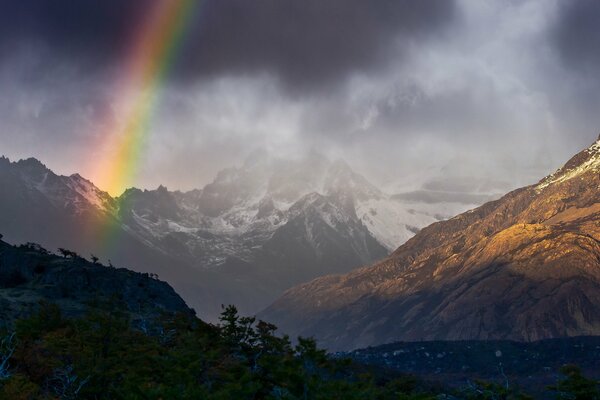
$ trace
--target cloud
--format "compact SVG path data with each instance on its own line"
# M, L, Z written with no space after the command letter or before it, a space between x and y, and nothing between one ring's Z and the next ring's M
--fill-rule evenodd
M553 84L556 88L556 101L564 116L572 121L571 130L579 131L588 130L590 137L600 131L600 116L598 112L600 105L600 52L600 2L592 0L569 1L563 0L560 4L556 17L548 33L549 43L558 55L558 63L563 69L563 74L555 79Z
M561 1L557 22L552 33L555 45L559 52L563 63L577 72L582 72L591 77L599 79L598 74L600 67L600 31L599 27L600 15L600 2L593 0L580 0L576 1Z
M277 77L285 87L296 90L325 89L340 83L351 73L369 71L380 68L391 59L395 59L404 46L415 40L421 40L443 29L455 18L454 0L387 1L353 0L261 0L257 1L235 0L205 0L198 2L174 71L169 75L172 79L185 81L211 78L226 75L242 75L270 73ZM0 46L5 52L12 51L24 40L47 46L59 57L69 59L84 69L109 68L125 56L134 35L155 2L167 0L77 0L25 0L17 2L6 2L0 6Z
M192 74L246 73L255 71L268 72L282 80L285 86L297 90L328 88L342 81L351 73L376 70L395 58L407 42L425 38L445 28L455 17L454 2L444 0L396 1L342 0L323 1L319 0L263 0L255 2L240 0L209 1L203 6L186 60Z
M401 182L416 190L431 177L454 176L457 183L469 175L477 185L483 179L507 181L514 186L533 182L595 139L600 125L600 93L598 31L594 23L598 7L596 1L540 0L512 1L447 0L328 0L204 0L199 5L173 70L163 87L145 147L138 184L146 188L166 183L167 187L187 189L204 185L222 168L241 163L246 154L261 146L283 155L315 148L334 157L341 157L379 183ZM52 0L24 0L0 4L0 120L0 152L13 157L38 156L62 173L81 172L86 176L86 159L101 158L110 150L89 144L101 142L104 122L121 92L113 90L133 37L151 4L161 0Z
M34 44L38 48L48 48L54 57L46 60L50 63L58 59L75 63L81 68L87 70L105 67L126 51L131 42L131 36L143 18L145 10L149 9L148 4L153 1L135 0L122 1L118 0L79 0L75 1L63 0L48 1L40 0L25 0L16 2L12 1L0 3L0 55L6 57L19 50L24 43L28 45Z

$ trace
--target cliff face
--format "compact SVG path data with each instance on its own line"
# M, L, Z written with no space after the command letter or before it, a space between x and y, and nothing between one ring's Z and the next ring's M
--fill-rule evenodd
M594 145L575 156L563 167L537 184L514 191L500 199L446 221L434 224L424 229L382 262L342 275L324 277L291 289L261 315L292 335L314 335L332 349L347 349L401 340L505 339L532 340L553 337L600 334L600 138Z
M193 312L168 284L141 273L94 264L78 257L64 258L49 253L35 245L12 246L0 240L0 325L9 324L17 318L26 316L35 310L41 302L48 302L57 304L66 316L77 316L83 314L92 306L112 304L119 309L130 313L133 318L144 318L157 315L162 312L173 313L178 312L192 314Z

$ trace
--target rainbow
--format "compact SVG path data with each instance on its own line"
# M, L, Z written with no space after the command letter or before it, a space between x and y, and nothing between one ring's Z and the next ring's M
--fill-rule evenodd
M102 116L97 122L96 142L93 149L101 156L91 157L91 168L93 179L98 187L115 197L121 195L125 189L134 183L136 175L158 101L167 76L181 49L187 29L196 11L195 7L200 5L201 0L154 0L149 2L148 12L144 15L139 28L135 29L132 44L114 86L113 92L116 96L116 103L112 105L111 113ZM102 255L117 257L121 248L118 244L121 238L120 212L98 217L92 216L81 235L90 235ZM124 197L119 199L119 208L123 205Z
M125 73L119 81L117 88L118 98L114 108L116 116L112 118L110 123L103 124L103 132L99 136L108 155L101 161L96 163L94 179L99 187L114 196L121 194L134 181L141 158L142 151L148 135L160 92L170 68L173 64L182 44L185 31L194 12L194 8L201 0L157 0L150 3L150 10L135 35L130 58L126 62Z

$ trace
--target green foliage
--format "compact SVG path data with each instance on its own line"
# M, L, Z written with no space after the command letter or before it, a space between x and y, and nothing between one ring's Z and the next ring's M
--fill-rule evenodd
M43 398L40 394L40 388L26 376L21 374L15 374L11 378L0 385L0 399L23 400L29 400L39 398Z
M294 346L287 336L276 336L276 326L253 318L240 317L233 306L224 308L219 325L210 325L185 315L165 315L152 322L153 328L144 333L135 329L125 316L108 307L91 311L81 319L65 319L57 306L46 304L41 307L38 314L17 323L16 346L11 362L12 374L0 384L0 399L122 399L126 400L143 399L285 399L294 400L317 399L431 399L435 397L417 391L414 385L406 385L407 381L376 382L374 378L347 360L332 360L310 339L300 338Z
M596 400L600 399L600 382L584 377L579 367L572 365L566 365L561 368L560 372L565 377L554 386L551 386L549 389L555 392L555 398L562 400Z
M60 308L54 304L46 303L42 303L37 314L27 319L17 321L16 325L18 337L22 340L36 340L38 339L48 332L56 331L65 325L65 323Z
M239 316L236 307L224 307L219 325L210 325L188 315L163 315L149 322L144 332L135 328L127 313L120 312L120 302L116 301L95 305L84 318L65 319L56 305L42 304L37 315L16 322L16 334L7 341L11 350L8 373L0 381L0 399L31 400L124 399L170 400L215 399L321 400L329 399L424 400L442 399L493 400L524 400L532 398L507 385L475 381L453 396L441 395L441 391L425 390L426 384L413 377L384 373L370 374L369 370L346 359L332 359L309 338L300 338L293 344L287 336L277 336L275 326L266 322ZM576 366L566 366L561 371L564 376L551 391L556 399L590 400L599 399L598 382L584 377Z
M533 398L514 387L507 385L501 385L491 382L477 381L471 384L464 388L461 394L466 400L529 400Z

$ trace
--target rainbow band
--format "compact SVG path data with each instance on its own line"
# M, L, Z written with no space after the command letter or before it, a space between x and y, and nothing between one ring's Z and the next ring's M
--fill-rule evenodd
M99 164L103 167L97 175L98 186L113 195L119 195L127 187L133 183L139 164L143 147L152 121L152 117L158 101L160 90L181 46L183 37L193 13L193 8L200 0L156 0L135 40L134 51L128 65L125 81L125 92L118 98L117 113L122 116L122 120L115 123L107 134L111 141L109 147L111 154L108 160Z

